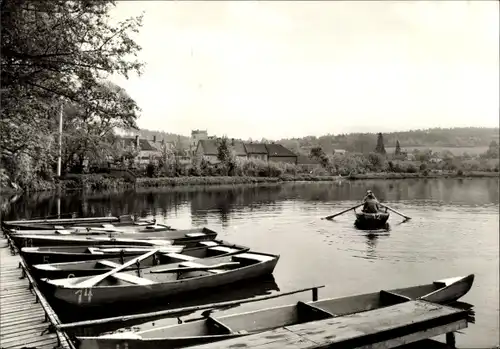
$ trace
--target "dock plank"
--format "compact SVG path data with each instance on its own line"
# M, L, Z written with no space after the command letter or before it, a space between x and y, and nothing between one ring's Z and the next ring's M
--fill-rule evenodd
M421 301L411 301L392 306L365 312L334 318L289 326L248 336L192 347L192 349L224 349L244 347L248 348L273 349L288 347L287 339L294 343L299 337L302 341L300 348L306 349L331 348L360 348L364 349L393 348L461 329L467 327L466 313L462 310Z
M21 278L22 270L19 266L22 258L17 254L12 254L10 248L7 247L7 239L0 238L0 341L2 349L13 349L26 347L49 348L55 348L58 344L57 334L46 331L50 323L45 320L45 313L40 302L36 302L36 297L34 292L29 289L30 282L28 278ZM72 344L64 340L60 342L62 348L72 348Z

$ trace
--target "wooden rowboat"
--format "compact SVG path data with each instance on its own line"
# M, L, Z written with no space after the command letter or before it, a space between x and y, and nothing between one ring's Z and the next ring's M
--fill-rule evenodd
M167 268L161 265L141 270L140 277L133 271L118 272L121 266L103 275L56 280L40 279L46 286L48 291L57 299L64 302L82 307L100 306L111 303L120 302L133 302L163 298L193 291L221 286L245 280L257 278L272 274L279 259L279 255L249 252L245 252L230 256L206 259L169 264Z
M78 337L79 349L112 349L121 347L125 342L128 349L176 348L218 341L262 332L277 328L342 316L378 309L414 300L423 300L444 305L457 300L469 291L474 281L474 274L463 277L459 277L436 281L430 284L377 292L346 297L307 302L299 302L295 304L264 309L245 313L222 316L210 316L181 324L149 329L137 332L129 331L111 333L95 337Z
M22 235L46 235L50 236L55 234L62 235L107 235L112 234L122 236L129 234L145 233L152 236L163 236L166 234L172 234L177 230L173 229L169 226L155 223L156 224L140 225L123 225L119 227L112 224L103 224L97 227L87 227L77 226L65 228L61 227L54 229L15 230L15 229L10 231L9 236ZM158 234L161 232L165 234Z
M95 248L84 246L71 246L69 247L27 248L22 249L25 259L26 249L37 249L33 254L37 254L37 259L43 261L59 261L51 264L36 264L31 267L32 272L36 277L52 279L66 278L70 275L75 277L95 275L109 271L139 255L146 253L151 248L147 247L107 247ZM180 262L197 258L204 259L225 256L248 251L248 247L231 244L221 240L201 241L195 246L174 251L160 251L159 253L141 261L139 268L142 269L158 265ZM133 266L126 270L135 270L138 266ZM34 260L33 256L30 260Z
M213 240L217 235L217 233L207 228L199 229L173 230L152 231L149 233L140 234L130 233L131 234L122 233L117 236L84 234L74 235L59 231L53 234L32 234L24 232L19 232L9 235L18 247L64 246L79 245L152 245L173 244L171 243L182 244L197 243L198 241Z
M387 212L370 213L358 212L356 216L355 226L360 229L380 229L386 227L387 222L390 214Z
M92 225L99 225L105 223L111 223L116 224L120 222L125 222L130 223L130 216L122 216L120 217L97 217L75 218L47 219L16 220L2 222L2 228L4 231L14 229L22 230L29 229L27 230L38 229L57 229L53 226L59 225L70 226L79 224Z
M102 228L106 226L123 227L131 227L136 228L141 226L152 225L156 225L156 219L135 219L130 215L124 215L117 218L115 217L78 218L72 219L59 219L12 221L2 222L2 228L8 232L15 230L45 230L68 229L77 227L84 228Z

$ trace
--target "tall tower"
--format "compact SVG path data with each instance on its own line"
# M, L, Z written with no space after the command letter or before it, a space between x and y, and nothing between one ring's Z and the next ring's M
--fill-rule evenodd
M208 138L208 134L207 130L200 130L196 129L198 130L192 130L191 135L191 140L190 151L191 155L193 155L200 140L207 140Z

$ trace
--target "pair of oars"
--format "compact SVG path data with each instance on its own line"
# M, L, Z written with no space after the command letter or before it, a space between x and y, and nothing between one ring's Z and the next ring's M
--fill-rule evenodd
M355 209L364 205L364 203L360 203L362 204L359 204L350 208L340 212L326 217L324 219L330 220L338 216ZM385 208L401 216L407 220L411 219L411 217L405 215L393 209L386 205L380 204L379 203L380 206Z

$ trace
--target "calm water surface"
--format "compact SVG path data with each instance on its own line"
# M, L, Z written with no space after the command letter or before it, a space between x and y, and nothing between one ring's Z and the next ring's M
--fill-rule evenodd
M457 344L462 347L491 347L499 344L499 178L462 180L455 179L345 182L340 184L324 183L297 183L281 185L193 188L84 195L76 194L59 198L43 195L10 199L10 205L4 199L5 219L44 216L56 213L59 205L61 213L76 212L81 215L136 214L144 217L152 216L177 228L185 228L206 226L219 232L219 238L248 246L257 251L279 254L281 258L274 273L273 289L284 291L315 285L326 285L320 291L320 297L336 297L432 282L437 279L474 273L476 277L472 290L460 300L474 305L476 322L457 336ZM373 235L353 228L354 215L351 211L329 222L320 218L357 204L367 189L372 189L378 198L397 210L411 217L410 221L400 224L402 219L392 213L390 218L390 231ZM243 305L225 312L234 313L310 299L309 293ZM249 296L251 289L232 291Z

